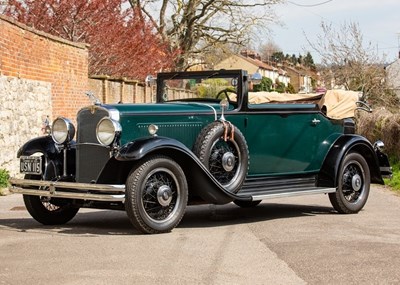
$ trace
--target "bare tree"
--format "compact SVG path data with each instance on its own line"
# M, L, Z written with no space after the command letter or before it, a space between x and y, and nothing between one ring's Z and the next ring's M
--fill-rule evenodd
M262 60L266 61L270 61L273 54L277 52L282 52L282 49L275 43L271 41L270 41L265 44L261 46L260 51L262 59Z
M258 26L267 27L270 22L274 21L274 15L271 10L271 6L283 0L255 0L251 1L247 0L129 0L131 6L136 8L142 12L142 18L148 18L154 25L165 42L169 42L172 51L178 51L179 54L176 60L176 68L179 70L184 70L190 67L192 58L196 58L201 54L215 48L216 44L231 44L245 46L250 39L253 27Z
M318 35L316 43L312 43L309 39L307 39L312 48L320 55L322 67L320 69L322 78L329 89L339 86L349 90L362 91L368 100L372 103L383 106L397 104L397 100L395 96L386 90L384 68L384 59L379 57L377 50L371 43L364 43L363 36L357 23L344 23L337 31L329 24L322 22L321 24L322 34Z

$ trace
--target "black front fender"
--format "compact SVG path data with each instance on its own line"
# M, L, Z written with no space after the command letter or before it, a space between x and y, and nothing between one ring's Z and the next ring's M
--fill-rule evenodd
M50 136L41 136L43 137L38 137L30 140L20 147L17 153L17 157L25 156L29 156L35 153L44 153L42 154L48 157L53 157L58 155L59 153L56 147L54 142Z
M46 179L51 179L62 174L63 159L63 155L56 146L51 136L42 136L30 140L20 147L17 153L17 157L19 158L22 156L28 156L32 155L36 153L41 153L45 159L45 163L43 165L43 172ZM70 175L75 175L75 150L74 146L75 142L73 140L68 150L68 154L67 158L68 166L67 168Z
M179 141L170 138L156 136L158 137L149 137L136 140L125 145L121 148L116 156L114 161L110 160L110 169L114 167L119 162L123 163L130 162L140 162L141 159L149 155L165 155L176 161L182 168L187 179L191 195L196 195L200 197L205 201L209 203L222 204L229 203L235 199L235 195L225 190L219 182L210 174L208 170L191 150Z
M345 156L350 152L356 152L362 155L366 160L370 169L371 182L374 183L384 184L380 170L378 158L371 143L364 137L357 135L343 135L336 140L329 151L325 159L318 178L318 186L325 187L337 187L337 177L342 162Z
M150 153L160 150L166 150L173 149L185 152L189 154L193 154L185 145L178 141L170 138L164 137L154 136L156 137L148 137L139 139L131 142L121 147L115 158L120 161L129 161L138 160L144 157Z

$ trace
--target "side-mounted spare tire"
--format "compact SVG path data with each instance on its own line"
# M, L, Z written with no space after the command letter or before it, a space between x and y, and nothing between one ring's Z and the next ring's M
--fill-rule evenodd
M249 162L249 158L248 147L245 138L238 128L228 122L215 121L204 128L197 137L193 150L200 160L207 168L210 172L222 185L226 190L233 193L237 193L243 184L248 172Z

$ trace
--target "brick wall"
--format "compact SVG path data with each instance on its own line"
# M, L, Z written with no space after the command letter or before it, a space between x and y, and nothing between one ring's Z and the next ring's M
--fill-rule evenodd
M0 144L2 148L0 155L0 168L6 168L14 176L18 174L19 164L16 155L18 148L30 139L42 135L41 129L43 120L48 116L51 122L56 116L64 116L75 120L76 112L83 106L91 103L84 94L88 87L88 50L85 44L77 44L40 32L0 15Z
M88 50L86 44L79 44L70 42L30 28L7 17L0 15L0 75L42 81L51 83L52 97L52 114L49 114L52 119L58 116L63 116L71 118L75 118L77 110L90 102L84 94L88 87Z

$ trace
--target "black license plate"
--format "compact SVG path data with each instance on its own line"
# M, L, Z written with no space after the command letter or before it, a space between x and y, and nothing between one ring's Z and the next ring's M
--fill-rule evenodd
M30 174L41 175L42 173L42 158L38 156L36 157L29 156L31 157L29 157L23 156L21 157L20 158L20 172L26 174Z

